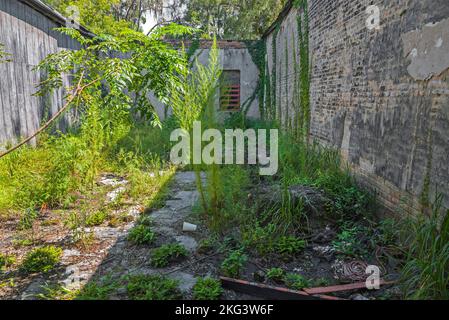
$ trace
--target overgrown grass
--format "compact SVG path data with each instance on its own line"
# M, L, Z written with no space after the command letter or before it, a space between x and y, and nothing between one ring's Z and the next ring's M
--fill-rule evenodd
M407 219L404 223L403 230L407 233L405 241L408 252L405 265L402 271L402 281L406 298L413 299L440 299L445 300L449 299L449 210L445 210L442 206L442 197L438 196L432 206L432 213L428 216L423 214Z

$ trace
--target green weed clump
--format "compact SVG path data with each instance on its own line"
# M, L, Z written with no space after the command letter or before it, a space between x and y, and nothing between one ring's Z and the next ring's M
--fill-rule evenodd
M422 214L404 221L402 228L404 233L406 233L404 241L405 246L408 250L405 266L402 270L402 280L405 297L409 299L428 299L445 300L449 299L449 210L445 210L442 205L442 197L438 196L431 207L432 211L430 215Z
M305 240L300 239L292 236L282 236L276 241L276 245L275 245L277 252L284 256L286 256L293 255L298 253L305 248L306 244Z
M142 224L138 224L140 225L137 225L131 229L128 236L128 240L135 244L141 245L142 244L149 244L153 243L156 238L156 234L151 230L149 226Z
M47 246L43 247L37 248L27 254L23 262L22 267L23 270L28 273L47 272L53 270L59 262L62 255L62 249L57 247L51 246Z
M12 266L16 261L16 257L13 255L4 254L0 253L0 271L3 271Z
M74 298L76 300L108 300L111 294L115 291L120 287L120 283L116 280L112 279L109 275L105 277L94 281L90 281L78 292Z
M183 246L179 244L167 244L153 250L151 257L151 265L158 268L162 268L168 266L172 262L180 258L187 257L188 253L187 249Z
M200 278L196 283L193 288L193 295L194 299L199 300L218 300L223 292L221 285L221 283L219 280L208 277L206 278Z
M306 288L310 286L309 281L303 276L299 274L293 273L289 273L284 276L284 281L287 287L288 287L295 290L300 290L304 288Z
M249 248L254 248L259 255L264 256L268 254L273 252L274 248L274 244L276 231L276 225L271 223L264 227L261 227L257 222L255 227L248 226L250 227L242 232L243 243Z
M276 282L282 282L284 278L285 274L285 272L283 269L279 268L272 268L268 270L266 274L267 278Z
M52 301L56 300L60 300L64 301L73 300L77 297L78 291L79 290L70 290L59 284L45 284L42 288L43 292L40 293L35 296L40 300L50 300Z
M370 231L364 227L350 223L345 223L342 227L336 238L332 243L333 248L339 255L362 258L366 256L368 253L366 248L362 242L361 238L371 233Z
M100 211L96 211L88 215L85 222L86 226L91 227L98 226L102 224L107 220L108 216L109 216L107 212L102 210L98 210Z
M221 269L224 275L226 276L235 278L239 276L244 266L248 259L248 258L243 252L243 250L233 250L229 255L222 263L221 265Z
M174 300L179 299L182 297L180 292L178 288L178 281L176 280L157 275L136 275L128 277L127 290L130 299L137 300Z

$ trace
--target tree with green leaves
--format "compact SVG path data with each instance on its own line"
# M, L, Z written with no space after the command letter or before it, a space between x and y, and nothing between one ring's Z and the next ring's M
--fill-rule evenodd
M148 98L149 93L154 94L161 102L167 102L171 89L181 85L179 75L184 73L188 66L188 62L184 54L161 40L166 36L184 36L193 33L193 29L172 24L164 27L159 28L148 36L136 31L125 29L116 37L109 35L103 35L90 38L82 36L78 30L60 27L59 31L72 37L82 45L81 50L62 50L56 53L48 55L36 68L42 74L46 75L46 79L40 83L38 94L43 95L62 89L67 93L64 106L45 124L36 132L14 147L0 154L0 158L23 145L48 128L61 114L74 107L84 110L82 114L86 117L81 123L86 128L85 132L92 132L104 138L99 148L111 146L117 139L114 135L115 127L130 119L131 115L138 113L144 119L155 125L161 125L155 109ZM70 86L64 86L63 79L67 75L71 81Z
M287 1L284 0L177 0L185 3L186 9L182 21L192 26L197 27L210 34L215 34L220 38L231 39L256 39L260 37L274 21Z
M150 11L155 13L161 11L163 0L43 0L48 4L66 16L68 16L72 13L71 8L78 7L80 23L96 34L109 34L118 35L125 28L130 28L136 30L141 30L141 26L145 21L146 13Z

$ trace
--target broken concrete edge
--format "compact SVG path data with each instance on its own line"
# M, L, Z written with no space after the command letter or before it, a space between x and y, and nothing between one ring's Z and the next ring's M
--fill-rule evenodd
M220 279L224 288L236 291L250 295L267 299L282 300L347 300L345 299L331 296L321 295L312 295L304 291L298 291L285 288L272 286L243 280L235 279L224 277L220 277Z

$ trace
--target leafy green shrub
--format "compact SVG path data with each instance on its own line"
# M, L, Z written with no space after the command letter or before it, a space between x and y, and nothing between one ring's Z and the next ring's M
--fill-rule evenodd
M128 277L127 291L130 299L139 300L175 300L181 298L181 294L178 288L178 281L157 275L136 275Z
M53 269L59 262L62 255L62 249L57 247L51 246L46 246L44 247L36 248L27 254L23 262L22 267L23 270L29 273L43 272L47 272Z
M289 273L285 275L284 280L286 286L292 289L296 290L300 290L304 288L306 288L310 286L309 282L306 278L301 275L294 273Z
M243 250L239 249L241 250L236 250L231 252L227 258L223 261L221 265L221 269L224 275L230 277L237 277L239 276L242 269L248 258L247 257L243 252Z
M283 269L279 268L272 268L268 270L266 275L268 279L272 280L276 282L282 282L284 278L285 272Z
M97 226L101 225L108 217L108 213L104 211L100 210L101 211L97 211L91 214L86 217L86 226L90 227Z
M15 256L11 255L4 254L0 253L0 271L2 271L12 266L16 261L16 260Z
M297 254L300 250L304 249L307 243L303 240L292 236L282 236L276 241L276 245L275 246L278 253L285 256Z
M147 226L142 224L138 224L140 225L137 225L131 229L128 236L128 240L132 242L133 243L140 245L141 244L149 244L153 243L156 237L156 234Z
M152 266L160 268L165 267L170 263L179 258L187 256L188 252L185 247L179 244L167 244L153 250L151 257L151 262Z
M194 299L199 300L217 300L221 295L223 291L220 281L209 277L205 278L200 278L196 283L193 288L193 295Z

